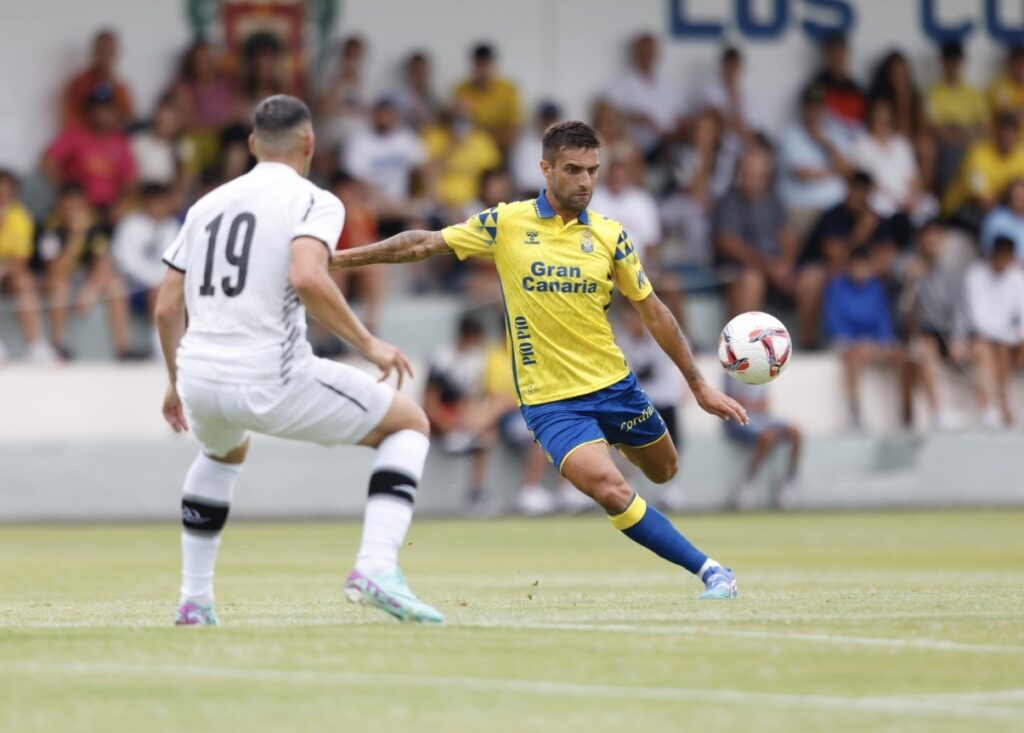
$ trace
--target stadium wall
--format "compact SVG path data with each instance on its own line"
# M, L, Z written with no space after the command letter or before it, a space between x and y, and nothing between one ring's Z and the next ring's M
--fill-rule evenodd
M585 116L594 97L622 67L627 39L639 31L650 31L663 39L663 77L683 95L697 91L713 71L719 46L727 41L741 46L747 54L750 95L756 118L774 130L791 115L797 90L817 63L811 28L852 27L854 69L863 79L882 54L897 45L907 53L924 83L936 77L935 38L947 32L964 35L969 56L968 79L983 85L999 65L1001 44L996 36L1019 35L1024 23L1024 7L1012 0L828 0L778 0L774 2L703 0L521 0L515 2L448 0L342 0L333 37L362 33L370 44L370 88L384 92L395 84L401 60L413 49L426 49L434 59L438 92L446 93L465 72L467 51L475 41L492 40L499 50L501 69L518 83L528 104L545 97L561 101L569 115ZM27 174L56 130L58 101L63 83L86 60L90 36L98 27L113 26L122 36L121 70L135 92L137 108L144 116L176 72L178 57L191 38L184 0L162 2L37 0L4 4L4 27L20 29L0 44L0 68L27 70L20 74L6 73L0 103L0 164Z
M0 521L75 521L123 519L174 520L181 480L198 447L192 438L172 435L158 412L166 377L160 366L82 365L51 369L12 366L0 373ZM779 416L800 425L808 435L796 506L802 508L841 508L1024 504L1024 432L982 433L968 431L940 434L894 432L892 375L869 373L864 385L866 420L878 433L854 435L842 429L846 415L839 392L839 364L831 354L798 357L774 388L773 397ZM233 511L236 516L285 518L352 515L362 510L373 452L358 447L336 449L258 438L240 485ZM720 426L690 403L683 406L685 440L681 476L688 507L697 511L726 506L745 463L746 452L722 439ZM450 515L461 510L468 467L465 457L448 456L433 450L420 493L421 512ZM488 486L503 504L512 501L522 464L513 453L500 450L491 465ZM778 462L765 470L759 496L766 501L770 482L781 475ZM944 388L954 395L963 392L961 378L949 374ZM708 375L720 373L714 357L701 357L702 367ZM657 498L659 488L638 484L646 496ZM1024 379L1014 385L1018 405L1024 396ZM413 383L406 388L416 397L423 385ZM557 480L551 471L546 480L549 487Z

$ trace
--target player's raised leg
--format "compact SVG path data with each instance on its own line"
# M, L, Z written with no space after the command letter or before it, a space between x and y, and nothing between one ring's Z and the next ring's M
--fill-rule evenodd
M249 447L248 438L235 448L215 457L200 451L185 477L182 499L182 572L181 597L175 620L176 625L217 626L218 622L214 609L214 594L213 585L214 569L235 486Z
M735 578L731 570L725 568L702 552L677 530L665 516L631 489L613 462L605 442L592 442L578 446L567 455L561 465L561 471L578 489L595 500L608 514L613 526L629 538L667 560L688 570L704 582L706 589L700 598L709 599L734 598L737 594Z
M417 488L421 479L429 445L429 425L423 410L405 395L397 394L382 421L359 443L377 449L369 485L362 540L354 568L346 580L345 590L348 600L376 606L402 621L429 623L443 623L443 614L418 598L409 587L397 563L398 552L403 543L412 519Z

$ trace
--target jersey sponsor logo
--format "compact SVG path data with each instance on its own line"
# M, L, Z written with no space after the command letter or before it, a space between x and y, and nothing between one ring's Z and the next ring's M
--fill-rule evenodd
M519 354L523 365L528 366L537 364L536 357L531 338L532 334L527 319L522 316L516 316L513 322L515 328L516 350Z
M581 268L577 266L554 265L538 260L531 263L529 275L522 278L522 289L527 292L541 292L575 294L589 294L597 292L597 283L583 276Z
M525 234L524 244L529 245L540 245L539 236L539 232L536 230L527 230Z
M631 432L635 427L651 418L655 413L654 406L648 403L648 406L637 416L621 423L620 426L620 430L624 432Z
M581 237L581 251L588 254L594 252L594 245L592 232L589 229L584 231Z

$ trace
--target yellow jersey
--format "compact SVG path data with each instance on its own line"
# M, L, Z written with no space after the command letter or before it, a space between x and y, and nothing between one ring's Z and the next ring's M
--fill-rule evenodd
M20 203L14 203L4 211L0 211L0 259L27 259L32 256L35 227L31 215Z
M943 212L948 215L953 214L973 197L996 198L1002 195L1008 185L1017 178L1024 178L1024 145L1018 144L1008 156L1002 156L994 144L988 140L981 140L973 145L966 155L958 176L952 183L943 200Z
M498 78L493 80L485 87L479 87L470 80L465 81L456 86L455 99L466 106L473 121L479 126L492 132L517 125L521 122L521 112L517 87L510 81Z
M606 313L616 286L630 301L642 301L653 292L630 238L619 223L586 209L568 223L555 213L542 191L538 199L498 205L442 231L443 238L461 260L473 256L493 258L499 275L505 304L505 323L517 397L522 405L538 405L596 392L625 378L629 371L622 353L616 344Z

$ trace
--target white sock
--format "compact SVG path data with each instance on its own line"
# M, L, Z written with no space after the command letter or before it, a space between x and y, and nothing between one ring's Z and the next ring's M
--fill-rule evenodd
M704 574L710 569L716 567L720 567L720 563L713 559L709 557L702 566L697 574L698 578L703 578Z
M365 512L362 541L356 560L356 568L362 572L393 572L397 567L397 556L412 519L416 488L421 477L429 446L429 439L421 433L411 430L401 430L385 438L379 446L370 481L369 496Z
M221 534L233 494L235 483L242 469L242 464L227 464L213 460L200 452L186 475L183 490L183 528L181 540L182 554L182 570L181 601L193 600L203 605L212 605L214 567L221 540Z

